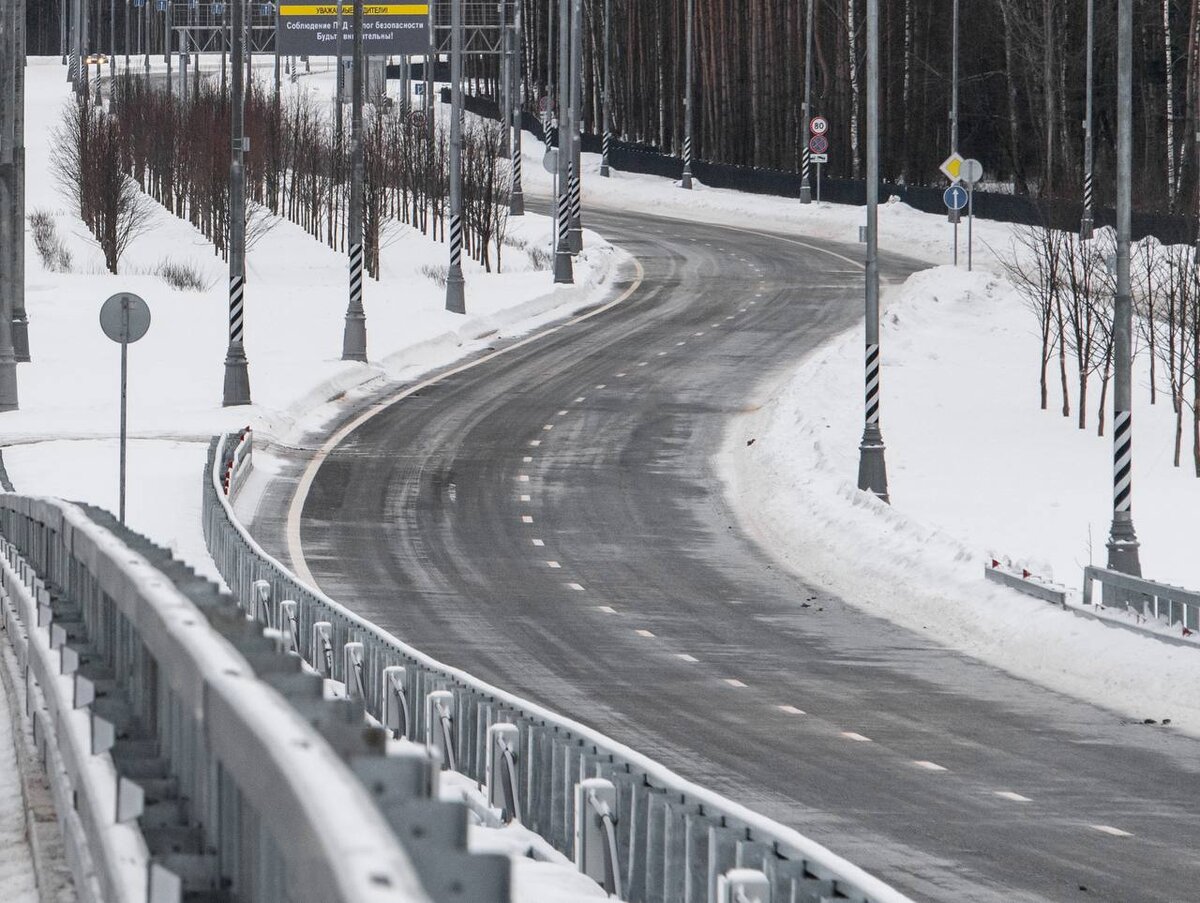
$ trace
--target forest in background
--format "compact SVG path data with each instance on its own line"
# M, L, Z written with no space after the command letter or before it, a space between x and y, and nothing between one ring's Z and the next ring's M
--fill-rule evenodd
M1011 184L1016 192L1050 198L1078 198L1082 174L1085 79L1085 5L1083 0L963 0L961 14L960 93L960 152L983 161L990 179ZM806 0L696 0L696 155L712 161L788 170L798 169L801 145ZM1135 205L1141 210L1184 213L1196 210L1198 194L1196 133L1200 55L1200 0L1135 0ZM881 171L884 178L915 185L940 182L937 166L949 151L951 0L881 0ZM611 0L614 129L619 137L679 153L683 132L685 0ZM865 161L865 0L815 0L813 112L830 119L830 177L861 178ZM1097 202L1112 204L1115 133L1115 2L1096 2L1095 107ZM584 123L589 132L600 130L604 0L585 0ZM533 109L547 73L547 27L558 0L524 0L524 71L533 74L526 103ZM28 4L30 54L58 52L58 3ZM105 23L108 4L98 2L94 22Z

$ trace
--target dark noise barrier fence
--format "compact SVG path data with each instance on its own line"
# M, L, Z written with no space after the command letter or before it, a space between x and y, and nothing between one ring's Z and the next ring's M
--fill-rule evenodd
M1083 211L1081 202L984 191L974 192L974 212L978 217L1003 222L1035 226L1046 225L1067 231L1078 231ZM694 176L707 187L798 198L800 193L800 173L696 160L692 164ZM614 140L608 157L613 169L680 180L683 166L681 158L665 154L652 146ZM1135 241L1150 235L1165 244L1191 244L1197 241L1197 217L1136 211L1132 215L1132 236ZM918 210L933 214L946 214L942 187L914 186L885 181L881 185L880 198L894 197ZM850 205L866 205L866 181L822 178L821 200ZM498 107L492 99L480 96L464 96L467 111L498 120ZM1115 211L1110 208L1095 208L1094 213L1096 227L1115 226ZM544 140L541 122L535 114L523 113L523 128ZM583 134L583 151L600 154L602 136L587 133Z

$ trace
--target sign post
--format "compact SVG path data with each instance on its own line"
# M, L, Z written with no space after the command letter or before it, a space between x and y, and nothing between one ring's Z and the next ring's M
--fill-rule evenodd
M964 161L960 169L962 180L968 188L968 271L972 271L973 233L973 195L975 184L983 178L983 168L981 162L972 158Z
M952 185L957 185L961 178L961 171L964 160L955 150L940 166L940 171L951 181ZM956 211L961 208L950 208L950 220L954 225L954 246L953 263L957 267L958 259L958 230L959 218Z
M302 1L293 3L279 2L277 19L277 47L282 56L331 56L359 4L343 3L306 3ZM429 3L387 3L375 4L362 3L362 37L365 54L369 56L398 56L426 53L429 40Z
M813 136L809 139L808 150L810 158L816 165L816 200L819 204L821 197L821 172L822 166L828 159L829 142L826 134L829 129L829 122L824 116L815 116L810 119L809 130Z
M106 336L121 345L120 384L119 471L119 522L125 524L126 494L127 425L127 349L129 344L142 338L148 330L151 318L148 306L142 298L132 293L119 293L110 297L102 306L99 317L101 327Z

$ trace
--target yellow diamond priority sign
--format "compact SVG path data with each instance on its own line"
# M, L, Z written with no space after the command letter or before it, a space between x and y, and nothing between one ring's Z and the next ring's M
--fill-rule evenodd
M961 177L961 169L965 159L955 152L944 161L939 167L942 173L952 182L958 182Z

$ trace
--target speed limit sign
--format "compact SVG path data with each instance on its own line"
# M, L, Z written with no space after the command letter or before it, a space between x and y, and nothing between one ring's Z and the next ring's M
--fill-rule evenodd
M823 135L829 130L829 124L827 119L821 116L816 116L811 119L810 124L810 130L813 135L818 136Z

